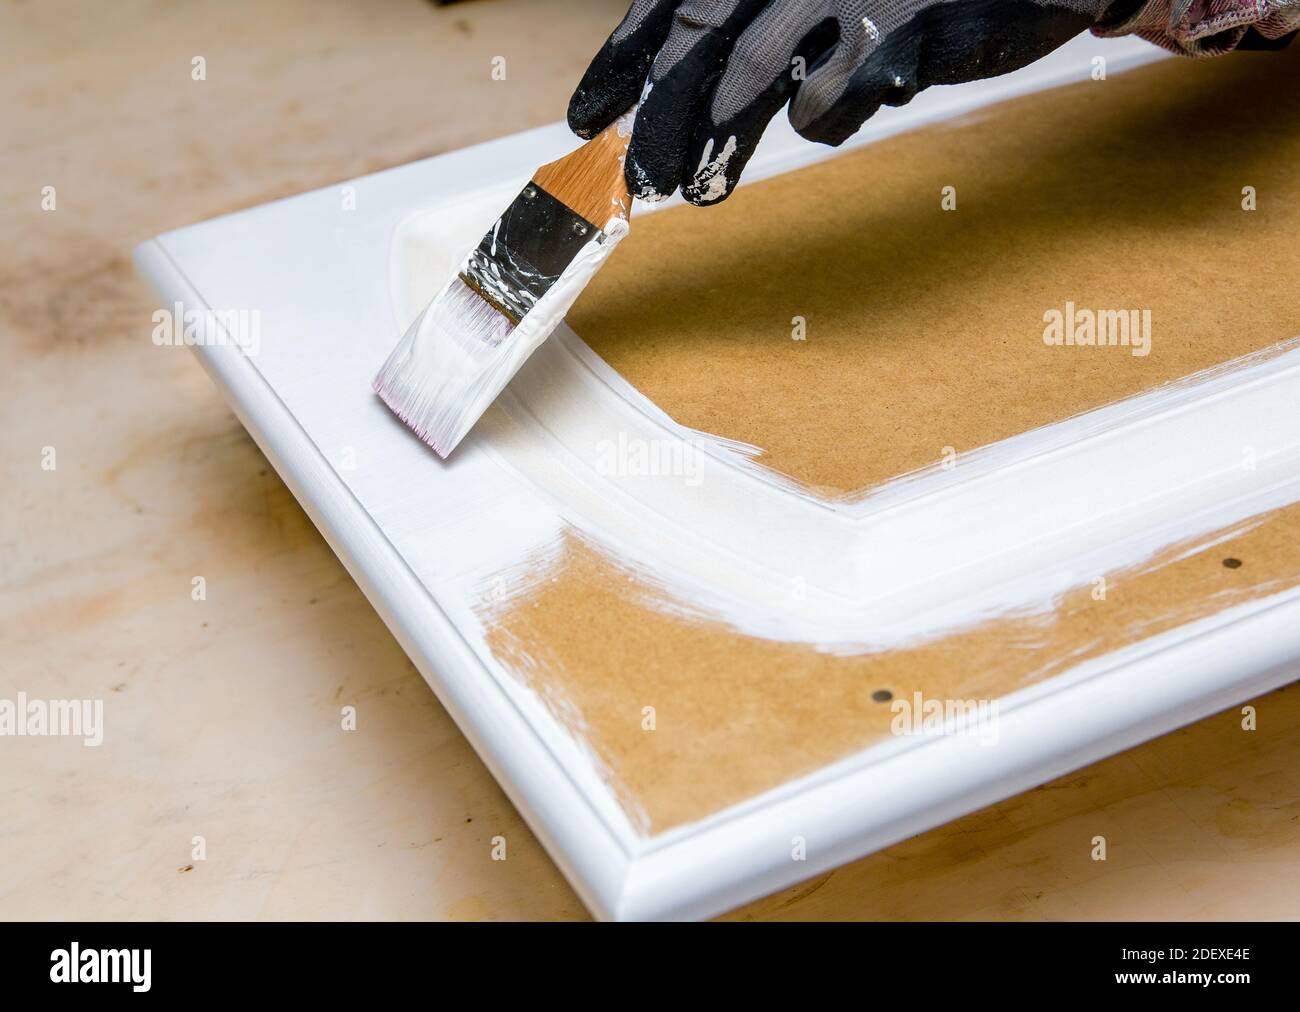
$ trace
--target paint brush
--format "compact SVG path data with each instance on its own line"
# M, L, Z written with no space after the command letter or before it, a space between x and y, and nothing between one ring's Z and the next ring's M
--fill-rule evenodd
M627 230L631 199L624 177L624 159L632 130L634 109L574 152L539 168L454 275L410 327L373 382L381 399L423 440L445 459L538 346L548 337Z

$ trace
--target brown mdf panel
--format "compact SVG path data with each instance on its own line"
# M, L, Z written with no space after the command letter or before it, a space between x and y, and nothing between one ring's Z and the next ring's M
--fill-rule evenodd
M643 832L657 832L701 818L846 757L891 735L894 699L993 701L1084 662L1230 607L1300 585L1300 506L1294 505L1195 542L1175 547L1146 565L1107 574L1104 595L1090 583L1061 596L1048 613L1015 613L911 647L851 655L821 652L811 644L762 639L698 616L574 534L557 559L536 568L529 590L486 613L491 649L595 755L625 810ZM653 731L643 724L646 706L655 708Z
M1014 101L746 187L714 208L680 207L634 218L631 234L569 315L574 330L618 371L680 423L762 448L762 463L826 495L852 494L941 459L946 447L966 451L1139 392L1300 334L1296 279L1300 258L1300 107L1291 100L1300 71L1300 47L1281 53L1243 53L1204 63L1174 60ZM1055 347L1044 344L1044 314L1071 302L1083 310L1150 310L1150 354L1141 357L1124 347ZM1243 210L1243 188L1254 187L1258 209ZM956 210L941 208L943 188L955 189ZM805 340L792 340L795 317L806 320Z

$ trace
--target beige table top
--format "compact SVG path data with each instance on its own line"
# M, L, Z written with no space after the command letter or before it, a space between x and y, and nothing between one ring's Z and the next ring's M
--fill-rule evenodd
M131 246L163 230L559 118L569 90L621 7L620 0L574 0L563 5L497 0L434 10L422 0L291 0L172 4L83 0L55 6L0 2L0 105L8 122L0 155L0 328L5 368L1 380L0 697L103 699L106 741L96 749L65 738L0 738L0 916L8 918L584 918L584 908L191 356L150 342L155 299L130 268ZM734 918L1236 918L1300 916L1300 689L1294 686L1256 701L1259 730L1244 731L1237 711L1222 714L740 910ZM357 731L340 730L341 706L357 707ZM492 80L492 57L506 56L506 81ZM1091 860L1095 836L1107 838L1107 861ZM43 187L55 186L56 210L41 210ZM207 80L191 80L193 57L205 58ZM496 836L507 839L507 860L491 859ZM206 582L206 601L190 595L197 576ZM41 468L47 446L55 450L55 470Z

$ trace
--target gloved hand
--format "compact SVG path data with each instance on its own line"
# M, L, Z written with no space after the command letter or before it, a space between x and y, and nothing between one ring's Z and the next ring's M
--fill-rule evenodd
M1030 63L1096 23L1113 0L637 0L592 62L570 102L569 125L582 137L591 137L642 98L625 164L631 193L646 200L669 196L680 185L687 200L698 205L721 200L731 192L771 117L788 101L790 122L804 138L838 146L883 105L902 105L928 85L961 83L1009 72Z

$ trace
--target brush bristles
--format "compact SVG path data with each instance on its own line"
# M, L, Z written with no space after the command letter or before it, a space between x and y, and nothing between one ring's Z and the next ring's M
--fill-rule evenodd
M511 356L502 353L499 346L510 338L515 328L512 322L457 276L412 324L375 379L373 385L380 398L425 442L444 458L457 445L487 405L500 389L500 372L511 364Z
M460 272L410 327L373 382L381 399L424 441L445 459L533 352L544 341L627 229L628 192L622 164L631 132L631 119L625 116L575 152L541 168L471 254Z

